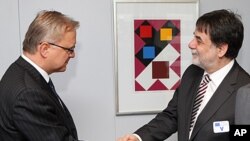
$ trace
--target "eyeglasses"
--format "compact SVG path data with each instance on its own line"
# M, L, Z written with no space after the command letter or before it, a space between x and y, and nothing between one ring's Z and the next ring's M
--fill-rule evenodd
M75 46L69 48L58 45L53 43L47 42L47 43L56 47L58 47L66 51L70 54L72 54L74 52Z

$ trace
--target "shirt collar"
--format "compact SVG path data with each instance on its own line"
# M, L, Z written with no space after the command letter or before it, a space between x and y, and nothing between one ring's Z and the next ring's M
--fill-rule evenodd
M31 60L23 54L22 53L21 57L33 66L42 76L46 81L48 84L49 80L49 76L47 72L45 71Z
M220 84L231 69L232 68L235 61L236 60L233 60L231 61L226 65L220 69L215 72L211 74L209 74L211 81L217 86L221 85ZM203 74L207 74L206 72Z

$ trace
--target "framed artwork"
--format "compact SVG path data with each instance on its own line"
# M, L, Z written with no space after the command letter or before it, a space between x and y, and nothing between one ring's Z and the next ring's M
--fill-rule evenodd
M116 111L116 115L147 114L153 114L163 110L171 99L180 82L181 77L186 68L191 64L191 52L188 46L189 41L193 38L193 33L195 29L195 24L199 14L199 0L114 0L113 4L114 8L114 12L115 54L115 65Z

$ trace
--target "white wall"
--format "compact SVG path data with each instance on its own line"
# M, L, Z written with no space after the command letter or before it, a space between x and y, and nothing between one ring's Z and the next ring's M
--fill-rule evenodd
M0 53L0 79L10 63L11 63L18 57L20 53L19 48L20 48L19 29L18 9L18 2L16 1L2 0L0 0L0 20L1 18L0 25L0 44L1 48Z
M58 92L70 110L77 126L80 139L85 139L89 141L111 141L120 136L126 133L131 133L154 117L154 115L115 116L115 104L114 59L114 51L113 53L114 43L113 26L112 19L113 13L112 0L44 0L40 1L28 0L0 0L0 41L1 45L0 56L0 79L10 64L20 55L23 38L28 26L35 16L38 11L45 9L50 10L52 9L60 11L80 21L81 25L79 31L78 29L76 56L69 64L67 71L63 73L53 74L52 76ZM250 49L248 46L250 43L250 17L247 15L250 11L248 7L250 4L249 0L200 0L200 13L202 14L215 9L228 8L235 10L242 15L245 28L245 40L242 49L238 58L239 63L250 73L250 66L247 62ZM176 134L167 141L177 141Z

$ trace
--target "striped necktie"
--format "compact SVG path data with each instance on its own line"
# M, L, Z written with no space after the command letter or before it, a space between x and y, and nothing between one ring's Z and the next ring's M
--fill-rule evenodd
M198 111L200 107L204 97L204 95L206 92L206 90L208 86L207 84L212 80L210 79L208 74L204 75L202 82L201 82L197 92L193 106L191 118L190 127L190 132L191 130L194 126L195 121L197 114Z

